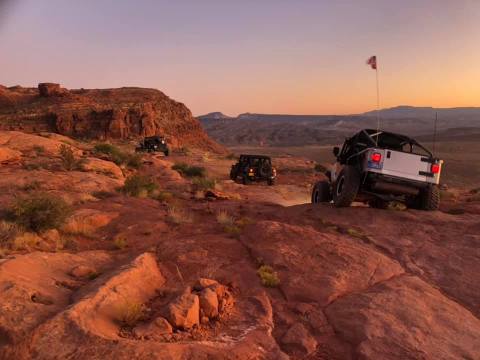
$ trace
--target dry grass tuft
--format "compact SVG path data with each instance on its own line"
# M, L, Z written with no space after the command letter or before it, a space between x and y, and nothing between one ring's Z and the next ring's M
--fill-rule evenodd
M261 280L263 286L268 287L277 287L280 283L280 279L279 279L277 274L271 266L266 265L262 265L257 271L257 273L259 276Z
M62 227L62 231L67 234L74 235L80 235L88 237L92 236L96 229L104 225L104 222L102 218L98 218L94 216L90 217L74 216L69 219L67 223Z
M167 209L167 220L171 223L177 225L188 223L192 223L193 222L193 218L191 213L184 209L176 206L169 206Z
M42 239L36 234L35 233L25 232L25 233L18 235L13 241L13 246L12 246L14 250L31 250L39 245Z
M116 320L123 326L134 327L136 323L144 318L146 310L145 305L135 301L129 300L125 300L117 306L116 313Z
M234 225L235 223L235 218L229 214L226 210L222 210L217 213L216 218L217 222L222 225Z
M123 236L116 236L114 239L114 244L117 249L121 250L125 249L128 245L128 243L127 239Z

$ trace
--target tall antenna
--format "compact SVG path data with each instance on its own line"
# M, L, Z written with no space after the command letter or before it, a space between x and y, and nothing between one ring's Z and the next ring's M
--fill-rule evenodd
M436 112L435 115L434 127L433 140L433 152L432 150L434 157L435 155L436 142L437 128L438 112Z

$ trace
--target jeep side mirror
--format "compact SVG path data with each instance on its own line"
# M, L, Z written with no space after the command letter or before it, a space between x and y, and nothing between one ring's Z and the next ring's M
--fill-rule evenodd
M333 153L335 157L339 157L338 156L340 152L340 148L336 146L333 148Z

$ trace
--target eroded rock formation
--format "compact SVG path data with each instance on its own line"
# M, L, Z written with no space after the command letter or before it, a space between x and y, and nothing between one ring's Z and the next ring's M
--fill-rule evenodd
M173 147L191 146L221 153L225 149L208 138L199 123L184 104L174 101L158 90L137 88L67 90L54 83L40 83L37 88L9 87L0 86L0 130L18 130L26 132L35 132L44 131L55 132L73 137L101 139L126 139L160 134L167 136Z

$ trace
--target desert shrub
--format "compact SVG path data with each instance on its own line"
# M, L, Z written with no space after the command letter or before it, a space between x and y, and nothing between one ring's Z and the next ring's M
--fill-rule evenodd
M108 143L102 143L95 145L94 150L97 154L103 154L107 156L113 162L118 165L125 165L132 168L137 169L141 167L142 163L142 157L140 154L130 153L125 152L116 146Z
M76 235L80 235L88 237L92 237L94 233L97 228L101 227L105 224L103 220L96 217L92 217L72 216L66 223L62 228L62 230L65 234Z
M388 205L388 209L396 211L403 211L407 210L407 206L403 203L401 202L393 201Z
M127 166L134 169L139 169L142 165L143 164L142 157L140 154L136 154L132 153L134 154L127 154L126 159L126 166Z
M29 191L37 191L41 188L41 184L39 181L35 180L32 181L26 184L22 187L23 190L28 192Z
M126 238L123 236L116 236L114 239L114 244L116 248L120 250L124 249L128 246L128 242Z
M224 225L223 230L224 228L225 233L232 237L237 238L241 235L242 231L242 228L239 226L235 224L226 224L228 225Z
M96 191L92 193L93 196L98 199L107 199L115 196L115 194L116 193L107 191L101 190L100 191Z
M203 177L195 177L192 179L192 183L195 189L195 190L199 190L201 191L214 189L216 186L216 182L215 180Z
M133 327L136 323L144 318L146 310L146 307L142 304L138 302L129 300L125 300L120 304L118 305L116 313L116 318L119 323L124 326Z
M38 193L22 197L17 199L11 210L12 217L16 223L30 230L37 232L60 227L62 226L71 213L71 208L62 198L46 193Z
M316 172L320 172L323 173L327 171L327 169L324 165L317 163L316 163L314 167L314 169Z
M238 157L233 153L229 153L231 154L228 154L225 158L228 160L237 160Z
M12 243L17 236L21 233L23 232L21 228L17 224L5 221L0 221L0 248L7 248L11 247Z
M475 188L473 189L472 189L468 192L471 194L475 194L480 193L480 188Z
M167 209L167 220L172 223L176 225L182 224L185 223L191 223L193 220L192 216L189 212L182 208L175 206L169 206Z
M13 248L16 250L29 250L37 246L41 240L41 239L37 234L29 232L25 232L25 233L19 235L14 238L13 243Z
M112 155L118 153L122 152L121 151L119 148L111 144L107 143L99 143L101 144L96 144L94 147L94 151L97 153L99 153L107 155Z
M280 279L279 279L277 274L271 266L266 265L262 265L257 271L257 273L259 276L261 280L263 286L268 287L277 287L280 283Z
M55 251L59 251L67 249L75 249L76 245L74 240L72 237L64 235L60 235L55 241Z
M204 167L196 166L192 166L185 163L177 163L172 166L173 171L174 170L175 170L185 177L205 177L206 172Z
M68 171L78 170L82 170L84 161L83 159L77 159L71 147L63 144L60 147L60 156L63 168Z
M159 192L155 194L152 198L159 201L163 203L166 203L171 202L174 197L172 193L167 191L159 191Z
M125 180L125 184L121 189L122 192L130 196L139 197L145 197L151 194L157 189L158 185L149 177L136 174L130 176Z
M34 144L33 149L37 154L37 155L44 154L46 150L44 146L40 145L35 145Z

